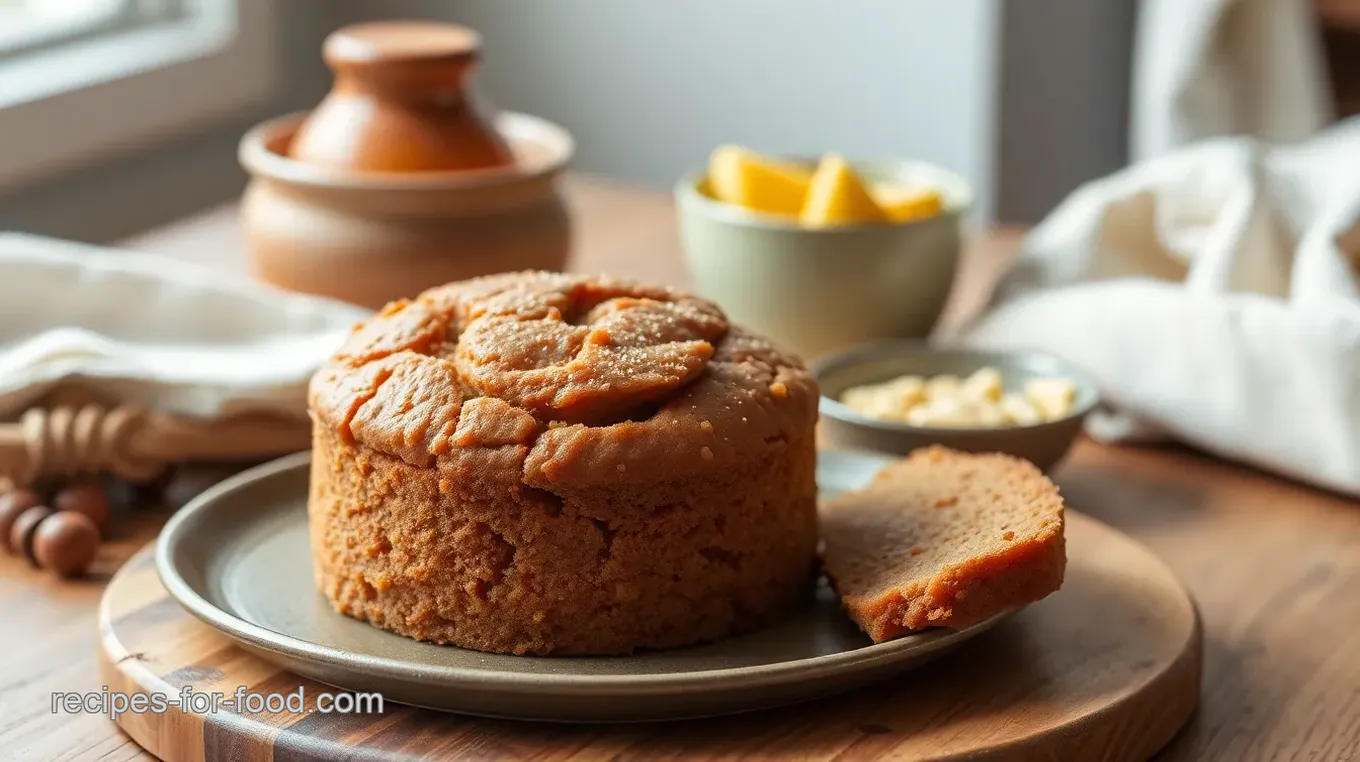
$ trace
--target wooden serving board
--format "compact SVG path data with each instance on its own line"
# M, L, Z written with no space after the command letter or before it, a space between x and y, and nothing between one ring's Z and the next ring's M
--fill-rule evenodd
M885 685L799 706L715 719L629 725L567 725L479 719L390 704L382 714L260 713L179 711L121 715L117 722L135 741L166 762L197 760L356 760L515 759L560 760L689 758L1012 760L1145 760L1170 740L1192 714L1198 699L1203 648L1199 615L1184 588L1156 557L1125 535L1086 516L1069 513L1068 542L1085 550L1072 556L1063 590L928 666ZM109 584L99 611L101 676L111 692L179 694L186 684L196 691L232 694L239 685L258 693L290 693L304 687L310 711L316 694L334 689L282 670L250 654L183 611L160 585L149 546L128 562Z

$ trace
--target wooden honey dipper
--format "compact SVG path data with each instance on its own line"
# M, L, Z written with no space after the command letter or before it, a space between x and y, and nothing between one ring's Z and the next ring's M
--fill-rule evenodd
M170 464L258 459L306 449L310 443L310 425L305 421L264 414L242 415L209 422L193 421L150 412L138 406L86 404L29 409L17 422L0 424L0 477L7 477L21 488L44 478L66 478L107 472L128 482L150 482Z

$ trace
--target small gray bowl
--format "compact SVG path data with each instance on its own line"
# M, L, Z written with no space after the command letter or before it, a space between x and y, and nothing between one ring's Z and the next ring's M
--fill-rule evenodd
M823 437L830 446L843 449L870 450L905 455L920 447L937 444L968 452L1002 452L1027 459L1046 472L1061 461L1080 432L1085 417L1098 403L1098 389L1093 379L1081 369L1057 357L1039 352L995 352L956 348L933 348L921 342L893 342L864 345L826 357L814 364L812 370L821 387L820 412ZM886 381L902 375L933 376L943 374L966 376L987 365L999 369L1007 389L1017 388L1029 379L1039 377L1062 377L1070 379L1078 386L1072 413L1065 418L1035 425L998 428L933 428L881 421L858 414L838 400L849 387Z

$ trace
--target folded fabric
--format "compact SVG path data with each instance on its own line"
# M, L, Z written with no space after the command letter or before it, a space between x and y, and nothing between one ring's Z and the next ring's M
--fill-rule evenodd
M0 418L11 418L63 385L72 384L105 399L139 404L156 411L206 420L247 412L306 418L305 390L309 377L338 346L364 310L331 300L286 293L240 278L165 258L99 248L22 234L0 234Z
M1013 267L1001 280L991 308L963 335L965 343L993 348L1022 347L1047 349L1087 368L1098 380L1111 410L1091 417L1087 432L1106 441L1171 437L1210 451L1339 491L1360 495L1360 236L1360 121L1349 121L1303 144L1272 148L1248 139L1223 139L1199 144L1135 166L1079 189L1028 237Z
M1320 27L1314 0L1141 0L1138 6L1131 101L1130 146L1135 159L1152 157L1197 141L1220 135L1248 135L1279 143L1303 139L1322 129L1333 117Z

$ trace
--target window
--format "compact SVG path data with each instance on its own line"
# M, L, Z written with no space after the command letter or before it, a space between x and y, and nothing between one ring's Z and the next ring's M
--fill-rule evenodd
M38 48L71 41L90 35L128 27L157 17L173 10L171 3L147 3L134 0L0 0L0 55L13 56Z
M78 166L107 155L228 117L242 118L267 101L279 79L271 34L274 0L0 0L0 189Z

